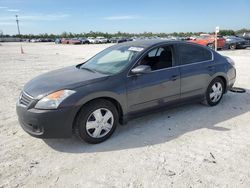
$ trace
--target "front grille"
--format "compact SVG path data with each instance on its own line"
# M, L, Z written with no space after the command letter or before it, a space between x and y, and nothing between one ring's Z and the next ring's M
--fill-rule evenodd
M20 94L19 103L25 106L27 106L32 102L33 98L24 92L23 92Z

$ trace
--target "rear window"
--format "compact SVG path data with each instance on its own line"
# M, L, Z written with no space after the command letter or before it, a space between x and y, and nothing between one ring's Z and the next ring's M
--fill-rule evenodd
M205 48L190 44L179 44L178 48L179 54L180 55L181 65L182 65L199 62L211 60L212 59L212 55L210 51L206 49Z

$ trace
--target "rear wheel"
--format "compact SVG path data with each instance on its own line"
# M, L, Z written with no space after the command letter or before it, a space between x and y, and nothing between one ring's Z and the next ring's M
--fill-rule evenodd
M80 138L89 143L93 143L94 144L102 142L106 140L112 135L116 128L118 123L118 113L116 107L111 102L106 100L98 99L83 106L83 107L76 118L75 125L75 132Z
M223 80L220 78L215 78L209 85L207 89L206 94L205 104L209 105L210 106L214 106L218 104L222 98L224 93L224 88L225 88Z
M234 50L236 49L236 44L230 44L229 47L229 49Z

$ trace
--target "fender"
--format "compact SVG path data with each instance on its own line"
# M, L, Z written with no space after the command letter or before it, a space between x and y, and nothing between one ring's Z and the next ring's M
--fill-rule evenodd
M102 92L97 92L89 94L83 97L79 100L77 101L76 105L78 108L78 110L85 104L90 101L99 98L109 98L115 100L120 106L122 111L122 115L126 114L127 112L127 105L125 99L126 101L126 96L124 96L124 94L119 95L119 94L113 92L107 91L100 91Z

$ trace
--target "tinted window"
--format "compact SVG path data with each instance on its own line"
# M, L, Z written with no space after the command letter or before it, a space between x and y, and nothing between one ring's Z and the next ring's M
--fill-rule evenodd
M141 59L140 65L147 65L151 66L152 71L153 70L157 70L172 67L173 62L173 58L172 47L170 46L163 46L165 47L156 48L147 53L142 60Z
M152 50L148 53L148 57L154 57L156 54L158 49L157 48L153 50Z
M212 59L212 55L210 51L204 48L197 46L189 44L180 44L178 48L179 50L179 54L182 66L184 64L188 64L192 63L205 61L210 60Z
M163 51L167 49L160 47L162 48L158 48L156 56L160 56ZM169 51L171 51L170 49Z

